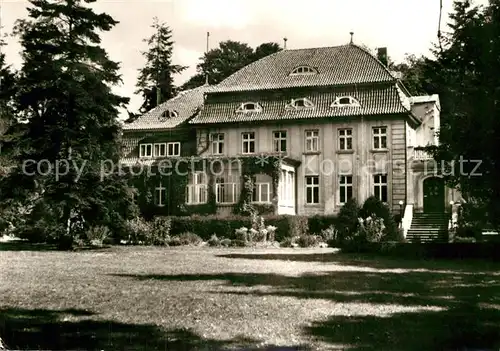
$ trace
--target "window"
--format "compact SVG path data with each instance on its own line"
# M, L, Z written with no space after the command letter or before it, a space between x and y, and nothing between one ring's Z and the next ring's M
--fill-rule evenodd
M345 106L356 107L360 107L360 105L359 101L354 98L350 96L340 96L342 97L337 97L333 103L332 102L331 107L341 107Z
M212 149L212 154L217 155L223 154L224 150L224 133L213 133L212 135L211 133Z
M151 144L141 144L140 147L139 155L141 158L144 157L152 157L152 153L153 145Z
M238 112L244 112L242 113L249 112L260 112L262 111L262 107L257 103L253 102L247 102L242 104L241 104L239 108L235 111Z
M250 154L255 152L255 133L253 132L246 132L242 133L242 153L245 154Z
M257 181L254 185L252 200L253 202L266 203L271 201L270 198L270 183L257 183Z
M166 188L162 186L162 185L161 181L157 187L155 187L154 198L154 202L156 206L161 207L165 206L166 202Z
M316 74L318 73L317 70L309 66L299 66L292 70L293 71L289 74L292 75L307 75Z
M292 99L290 103L286 106L288 109L293 108L293 109L312 108L314 107L314 105L309 99L305 98L301 98L297 99Z
M374 195L383 202L387 202L388 193L387 184L387 175L385 174L377 174L375 175L374 176Z
M287 171L282 169L280 176L279 185L279 197L280 205L290 206L294 206L295 202L295 191L294 172Z
M319 176L307 176L305 177L306 183L306 203L309 204L319 204Z
M169 110L167 110L163 112L159 118L160 121L166 121L167 119L177 117L178 115L177 111Z
M353 197L352 176L353 175L341 175L339 179L340 201L341 204L345 204L347 201Z
M305 132L305 140L306 144L305 146L306 152L315 152L319 151L319 130L310 130Z
M231 175L224 175L226 176L216 178L215 189L216 203L225 204L231 204L237 202L238 189L239 181L238 177Z
M207 178L205 172L196 172L191 175L190 180L187 186L186 199L186 204L203 204L207 202Z
M273 138L274 152L286 152L287 150L287 135L286 131L277 131L273 132Z
M352 129L339 129L338 133L339 143L339 150L352 150Z
M153 145L154 153L154 157L162 157L166 156L167 153L166 152L167 147L165 146L168 144L164 143L156 143Z
M268 175L262 174L258 174L253 178L254 185L252 197L252 202L263 203L267 203L271 202L271 188L272 178Z
M387 147L387 128L385 127L375 127L377 128L373 128L373 147L375 150L380 149L386 149Z
M167 156L180 156L180 142L170 142L172 143L167 143Z

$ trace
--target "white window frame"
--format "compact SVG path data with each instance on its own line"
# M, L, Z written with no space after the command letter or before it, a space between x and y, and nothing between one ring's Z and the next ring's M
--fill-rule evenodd
M339 150L346 151L353 150L353 132L352 128L342 128L338 129L338 146ZM350 141L350 147L348 147L348 141ZM344 146L342 146L342 145L342 140L344 144Z
M296 99L291 99L290 103L286 106L289 109L296 109L294 110L307 109L314 108L314 105L309 99L305 98L300 98ZM297 106L297 102L300 102L298 101L302 101L304 105L302 106Z
M312 67L303 65L304 66L299 66L293 69L290 75L310 75L317 74L318 72L317 70Z
M381 127L373 127L372 130L372 141L373 145L372 145L374 150L386 150L387 148L387 127L383 126L379 126ZM378 148L377 145L377 140L378 142Z
M167 156L173 157L177 157L181 155L181 143L179 142L171 142L167 143ZM177 148L177 152L175 152L176 150L176 146ZM172 151L171 149L172 147ZM171 151L173 152L170 152Z
M373 186L374 196L375 196L381 201L387 204L389 196L388 185L388 175L385 173L379 173L381 174L377 174L373 175ZM384 200L382 195L384 191L385 189L385 195L386 199ZM383 177L385 177L385 183L383 178ZM377 196L377 189L379 193Z
M156 157L163 157L167 156L167 143L154 143L153 146L153 156ZM162 146L163 146L163 153L159 151L161 151L162 150Z
M273 151L276 152L287 152L288 143L287 142L287 131L285 130L277 130L272 132L273 134ZM285 148L283 151L281 148L282 144L283 140L285 144Z
M154 198L155 204L157 207L164 207L165 205L165 203L163 203L163 198L165 195L165 201L166 199L166 188L164 187L163 186L161 181L157 187L155 187L155 194Z
M213 155L220 155L224 154L224 148L225 134L223 133L211 133L210 138L211 142L212 150L211 149Z
M165 120L170 118L174 118L178 116L177 111L169 110L167 110L162 113L160 118Z
M230 181L228 177L222 177L216 180L215 187L216 203L221 204L235 204L238 200L238 183L234 181ZM228 202L224 193L227 188L231 190L230 194L232 194L232 198ZM222 182L218 181L222 178Z
M143 143L139 145L139 157L142 158L149 158L153 157L153 144L151 143ZM149 152L148 154L147 150L149 146Z
M339 202L340 204L344 204L351 198L353 198L353 178L352 174L343 174L339 176ZM348 191L349 187L351 190L351 196L349 199L348 195ZM344 200L346 201L342 201L342 193L344 196Z
M269 182L255 182L254 185L254 191L252 195L252 202L255 203L270 203L271 201L271 197L270 190L271 192L271 187ZM263 188L267 188L267 199L263 199L263 191L262 193ZM254 198L254 195L256 195L256 198Z
M256 153L256 137L255 132L245 132L241 133L241 153L245 155L252 154ZM248 150L248 152L245 152L245 144L247 144ZM251 150L250 146L252 145L253 142L253 151L249 151Z
M250 101L247 102L243 103L236 109L237 114L238 113L245 113L262 112L262 107L259 103ZM254 107L253 109L249 109L248 106L250 105L254 105Z
M351 96L340 96L335 99L335 100L330 106L331 108L344 107L359 107L361 106L358 100ZM349 103L341 103L342 100L344 100L347 99L349 100Z
M186 197L186 204L191 205L205 204L208 200L208 190L207 177L205 172L192 172L192 177L190 182L187 186Z
M305 176L305 203L309 205L316 205L320 203L320 193L319 176L317 175L307 175L309 176ZM317 188L318 190L318 195L316 201L314 201L314 189ZM312 202L308 201L308 192L311 191Z
M313 130L306 130L305 133L305 151L308 152L318 152L319 150L319 132L318 128ZM310 148L308 147L309 145L309 140L310 142Z

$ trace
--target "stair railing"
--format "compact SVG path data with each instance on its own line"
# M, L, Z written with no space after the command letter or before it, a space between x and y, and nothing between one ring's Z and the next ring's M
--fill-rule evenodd
M411 226L412 221L413 217L413 205L411 204L407 204L405 208L404 215L402 219L403 236L405 240L406 239L407 233Z

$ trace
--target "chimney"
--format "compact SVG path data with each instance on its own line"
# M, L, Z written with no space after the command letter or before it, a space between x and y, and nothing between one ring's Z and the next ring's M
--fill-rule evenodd
M388 65L388 60L387 49L386 47L382 47L377 49L377 57L380 62L385 66L387 67Z

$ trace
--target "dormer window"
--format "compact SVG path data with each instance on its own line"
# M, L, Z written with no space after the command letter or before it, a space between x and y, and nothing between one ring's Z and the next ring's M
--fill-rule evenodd
M344 96L340 97L337 97L335 101L331 104L331 107L340 107L345 106L356 107L360 107L360 103L354 98L351 96Z
M314 105L309 99L305 98L301 98L297 99L292 99L290 103L287 106L287 108L301 109L306 108L312 108L315 106Z
M165 121L171 118L174 118L178 116L178 115L177 111L171 110L166 110L160 115L159 120L161 121Z
M294 68L290 74L291 75L310 75L319 73L317 71L317 70L309 66L300 66L295 68Z
M253 102L248 102L241 104L239 108L235 111L238 112L248 113L251 112L260 112L262 111L262 107L257 103Z

